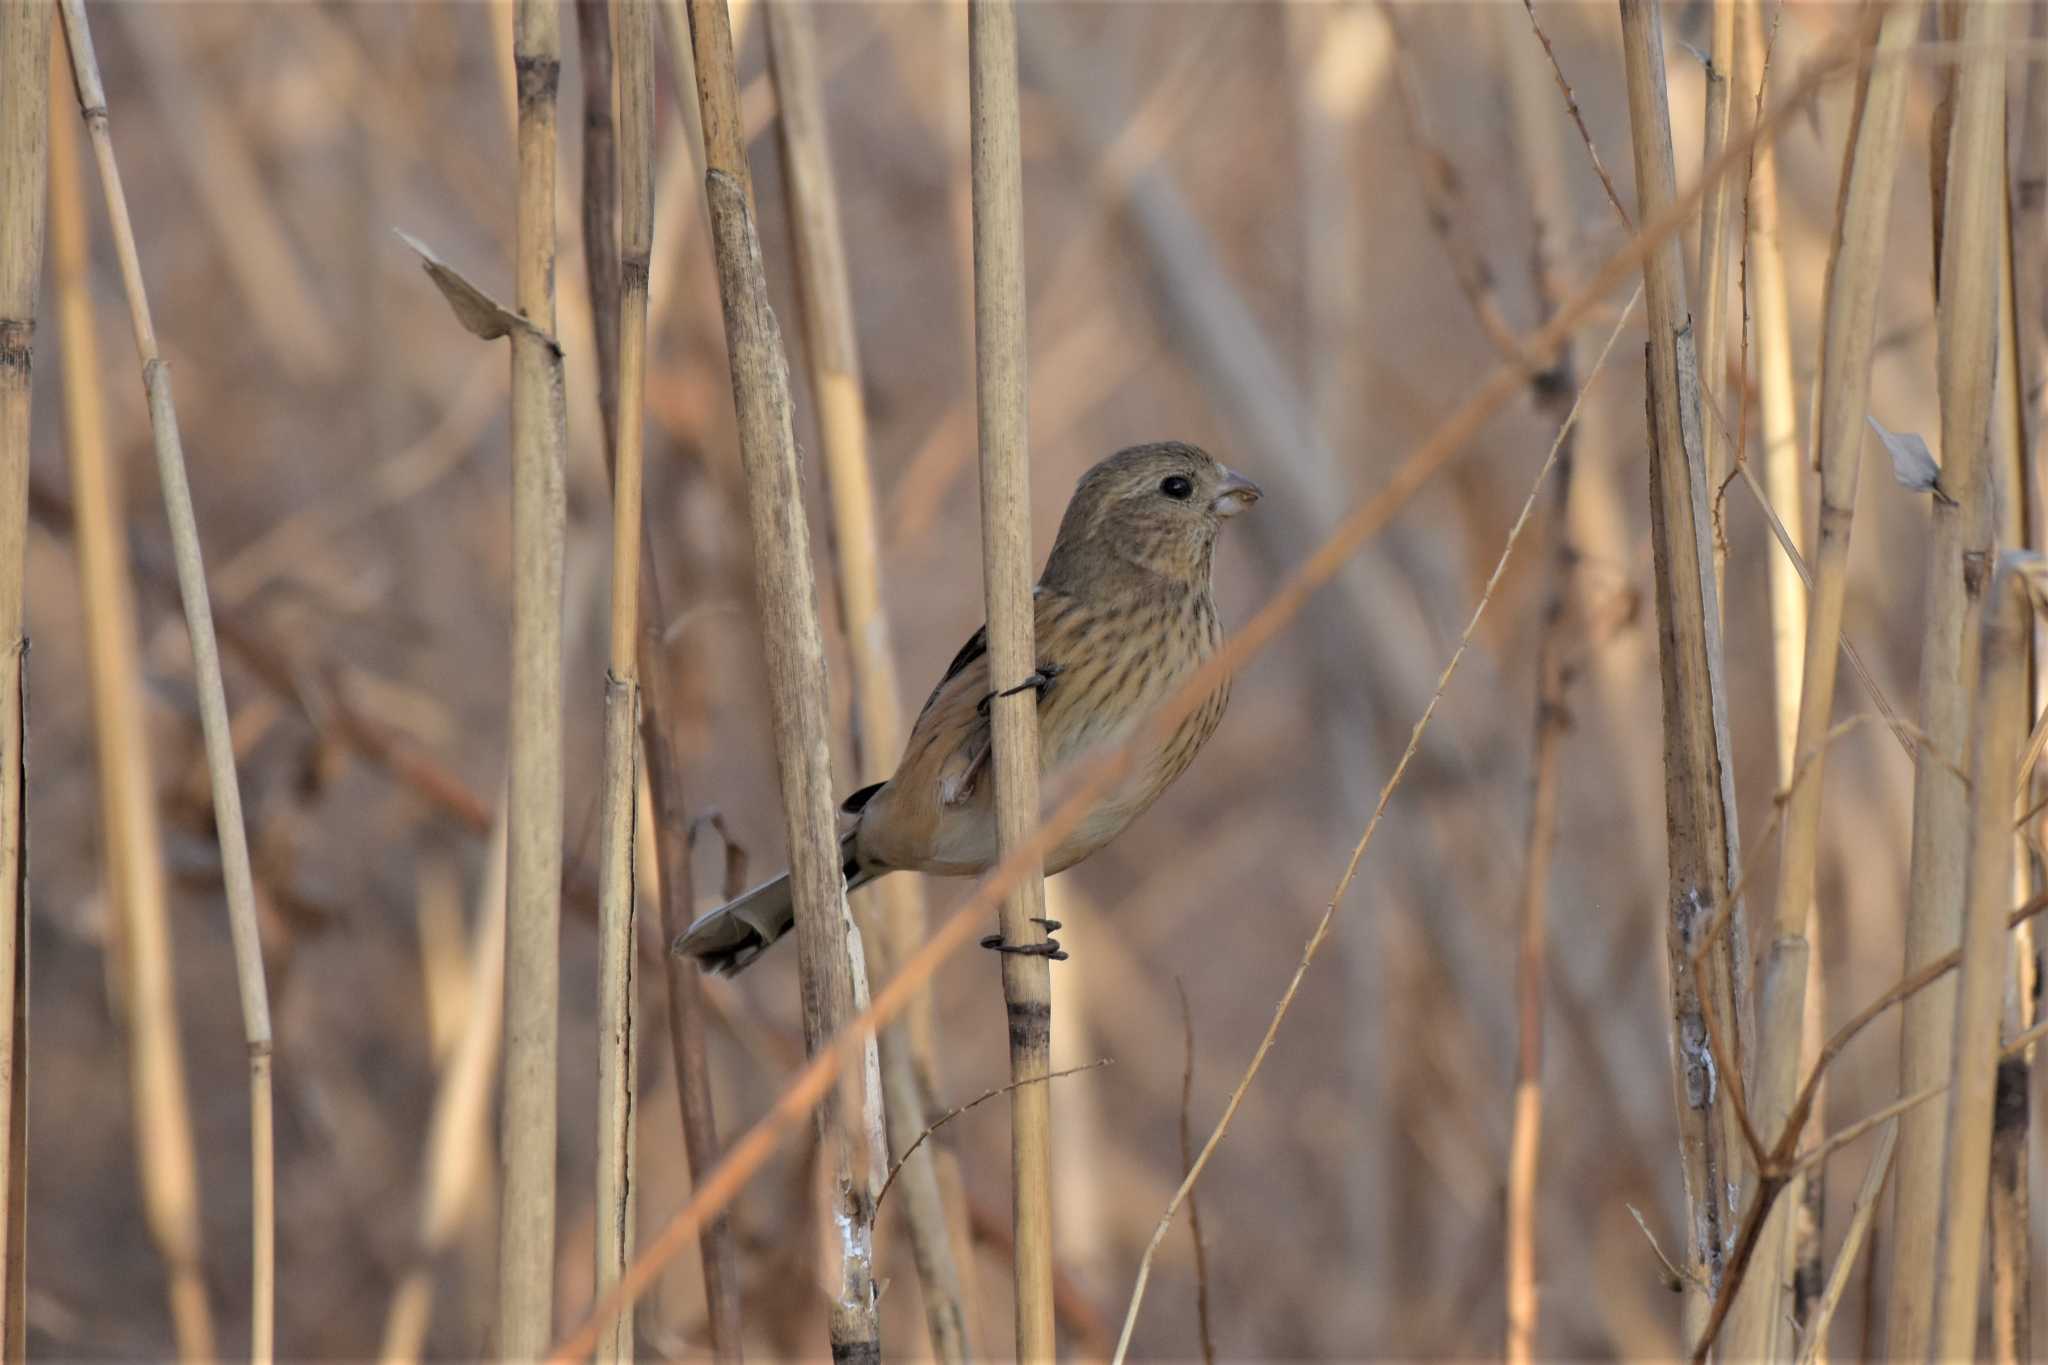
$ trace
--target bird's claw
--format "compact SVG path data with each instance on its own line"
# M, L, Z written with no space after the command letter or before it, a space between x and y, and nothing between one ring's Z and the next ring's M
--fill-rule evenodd
M1010 944L1003 942L1002 934L998 933L986 936L980 940L980 946L986 949L1007 954L1044 957L1051 961L1066 961L1071 956L1062 949L1056 939L1048 938L1040 943ZM1055 921L1052 927L1058 927Z
M1041 695L1065 669L1057 663L1048 662L1042 664L1018 684L1010 688L991 692L977 703L977 714L986 716L993 700L1017 695L1026 691L1035 691Z

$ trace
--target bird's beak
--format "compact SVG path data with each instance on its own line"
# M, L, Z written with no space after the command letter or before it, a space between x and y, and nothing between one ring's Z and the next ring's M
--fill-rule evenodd
M1255 482L1225 467L1225 475L1211 504L1211 510L1217 516L1227 518L1238 514L1262 496L1262 491Z

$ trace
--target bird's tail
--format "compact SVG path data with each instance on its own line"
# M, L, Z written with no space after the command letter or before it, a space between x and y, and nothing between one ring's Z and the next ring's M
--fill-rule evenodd
M747 891L724 905L698 918L674 941L671 952L697 958L704 970L730 976L744 969L793 927L795 915L788 873ZM862 869L854 855L852 831L841 839L842 868L849 893L875 879L883 870Z

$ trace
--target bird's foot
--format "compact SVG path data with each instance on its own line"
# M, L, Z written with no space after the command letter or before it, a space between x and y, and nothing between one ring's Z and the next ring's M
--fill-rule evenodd
M1026 691L1035 691L1042 697L1044 693L1064 670L1060 664L1047 662L1042 664L1020 683L1010 688L991 692L977 703L977 713L986 716L993 700L1017 695Z
M1052 961L1066 961L1070 955L1062 949L1057 940L1049 937L1040 943L1010 944L1003 942L1002 934L998 933L986 936L980 940L980 947L993 951L1021 956L1035 956L1044 957ZM1051 928L1058 928L1058 921L1034 920Z

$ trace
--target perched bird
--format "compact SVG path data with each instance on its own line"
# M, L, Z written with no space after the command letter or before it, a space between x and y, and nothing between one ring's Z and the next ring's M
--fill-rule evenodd
M1221 634L1211 596L1212 555L1221 524L1259 498L1260 488L1193 445L1165 441L1125 449L1090 468L1072 496L1034 593L1036 669L1027 679L990 679L985 627L965 644L925 703L892 778L851 794L841 808L854 819L840 846L849 891L899 869L956 876L979 875L998 859L988 709L993 698L1035 688L1039 718L1041 775L1049 782L1100 748L1119 744L1218 647ZM1183 772L1218 725L1230 691L1226 680L1196 708L1046 856L1048 876L1079 863L1112 840ZM786 873L697 920L675 943L674 952L699 958L704 968L730 974L743 969L794 925L794 911ZM1032 949L1059 957L1056 942Z

